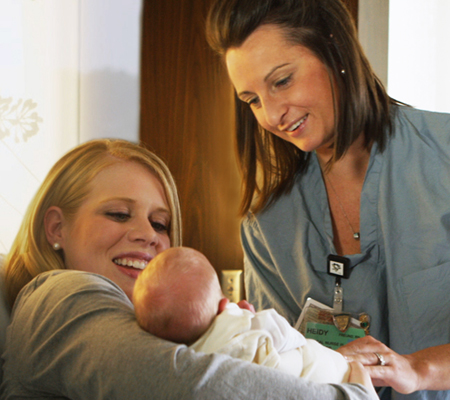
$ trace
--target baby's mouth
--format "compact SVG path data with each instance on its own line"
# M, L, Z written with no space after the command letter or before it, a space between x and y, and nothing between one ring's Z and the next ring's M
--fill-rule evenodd
M139 260L135 260L124 258L119 258L117 259L113 259L114 263L120 266L133 268L137 269L142 270L147 266L148 262L146 261Z

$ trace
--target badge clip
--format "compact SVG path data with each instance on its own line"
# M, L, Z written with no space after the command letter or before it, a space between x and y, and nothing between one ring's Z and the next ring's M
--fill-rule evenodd
M327 258L328 265L327 270L328 274L334 276L339 279L340 284L340 278L348 279L350 274L350 261L348 258L340 256L330 254Z
M342 332L346 332L350 325L351 318L351 314L342 312L343 306L343 289L340 285L340 278L336 278L336 284L334 293L333 304L333 322L337 329Z
M343 297L344 293L341 284L341 278L348 279L350 274L350 261L348 258L335 255L329 255L327 259L328 263L327 270L328 274L336 277L333 301L333 323L339 331L344 332L349 328L351 319L351 314L343 312Z

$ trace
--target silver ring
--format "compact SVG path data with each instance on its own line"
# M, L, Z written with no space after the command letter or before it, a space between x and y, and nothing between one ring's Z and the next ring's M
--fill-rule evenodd
M383 356L383 355L380 354L376 352L373 353L377 356L375 357L377 357L378 361L377 365L384 366L386 365L386 362Z

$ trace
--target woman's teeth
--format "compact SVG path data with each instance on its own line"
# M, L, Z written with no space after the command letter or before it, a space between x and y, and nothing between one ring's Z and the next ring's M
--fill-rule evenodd
M118 265L130 267L137 269L141 269L142 270L147 266L148 262L144 261L135 260L119 259L115 259L112 261Z
M308 115L308 114L306 115L300 120L289 128L286 130L289 132L291 132L297 129L306 119Z

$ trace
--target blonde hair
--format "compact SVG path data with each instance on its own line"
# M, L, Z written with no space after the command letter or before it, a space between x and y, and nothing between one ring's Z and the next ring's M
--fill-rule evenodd
M62 252L54 251L48 241L45 233L44 220L45 214L49 207L56 206L60 208L67 219L72 219L91 190L90 184L97 174L106 168L114 164L129 161L134 161L149 169L160 181L164 188L171 216L171 222L169 228L169 235L172 246L180 246L182 239L180 206L175 182L168 168L161 159L144 147L124 140L99 139L87 142L76 147L61 158L51 169L30 204L25 215L18 233L6 260L5 278L8 301L12 306L20 290L37 275L46 271L66 268L63 257Z
M141 327L148 332L158 337L178 343L192 344L205 333L218 313L219 303L223 296L216 272L205 256L196 250L182 247L168 249L157 255L140 275L135 284L133 295L133 301L138 322Z

